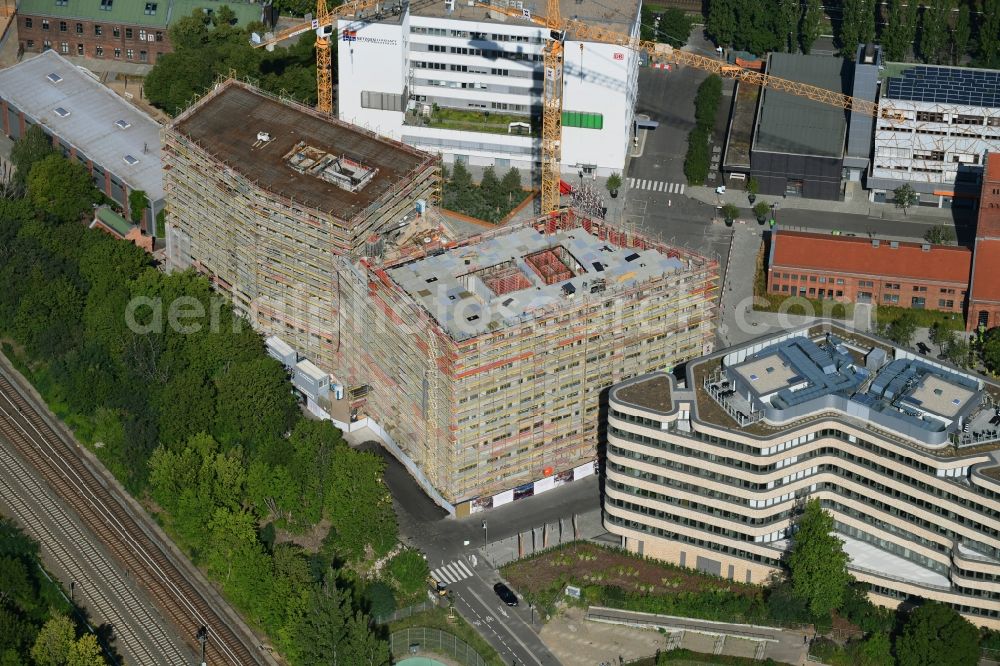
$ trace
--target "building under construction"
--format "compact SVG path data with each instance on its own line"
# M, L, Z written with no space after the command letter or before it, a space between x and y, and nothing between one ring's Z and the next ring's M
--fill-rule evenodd
M437 160L430 155L320 114L308 107L273 97L237 80L219 83L164 130L164 168L168 202L167 255L172 268L196 267L232 297L235 308L261 330L280 335L295 348L329 370L335 368L339 345L337 257L363 253L373 234L399 223L432 198L438 186Z
M269 334L268 349L294 372L311 410L348 430L368 426L375 430L437 501L460 513L491 507L593 473L597 451L601 392L617 382L711 352L718 266L717 262L569 212L503 228L457 242L442 229L435 231L423 211L438 185L436 160L431 156L262 93L245 84L227 80L182 114L165 131L166 186L168 195L168 258L174 267L193 266L210 277L259 331Z
M354 394L353 416L375 419L424 478L462 515L543 491L594 471L599 429L600 394L613 383L656 369L669 369L712 348L718 263L680 249L666 247L643 236L566 212L558 216L498 229L422 255L344 266L353 276L340 280L345 302L344 361L338 377L349 386L366 386L365 395Z

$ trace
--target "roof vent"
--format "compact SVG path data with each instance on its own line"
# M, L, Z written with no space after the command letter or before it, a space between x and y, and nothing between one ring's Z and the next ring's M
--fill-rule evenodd
M927 252L929 252L931 248L931 244L925 243L921 245L921 247L922 251Z
M132 125L124 119L120 119L115 121L114 125L120 129L124 130L130 127Z
M123 155L123 161L130 166L136 165L140 160L129 154Z
M899 245L899 241L891 241L890 244L890 248L893 249L898 249Z
M53 112L60 117L65 118L70 115L70 111L69 111L63 107L56 107Z
M880 240L878 239L873 239L872 242L872 247L876 247L876 248L880 246Z
M49 73L46 77L49 81L55 84L60 83L64 78L54 72L53 73Z

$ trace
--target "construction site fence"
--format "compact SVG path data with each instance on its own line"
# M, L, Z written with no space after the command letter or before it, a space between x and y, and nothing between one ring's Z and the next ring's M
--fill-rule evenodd
M421 627L415 627L394 632L390 637L390 647L392 655L397 658L411 655L415 656L425 653L437 654L447 657L464 666L488 666L488 661L477 652L468 644L452 634L437 629Z

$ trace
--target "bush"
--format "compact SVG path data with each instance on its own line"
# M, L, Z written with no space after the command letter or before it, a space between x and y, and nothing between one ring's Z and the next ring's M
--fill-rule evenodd
M683 166L686 179L690 185L702 185L706 181L710 168L710 151L708 141L709 135L707 131L697 127L688 134L688 147Z
M388 572L396 583L401 594L405 597L412 597L419 594L424 590L429 573L428 566L422 554L415 550L407 549L394 556L388 564Z
M714 126L719 104L722 98L722 80L718 75L712 74L704 80L697 90L695 101L695 115L697 127L707 132L711 131Z
M384 618L389 616L395 611L397 607L395 595L393 591L389 586L382 582L375 582L367 588L364 596L372 616L376 618Z

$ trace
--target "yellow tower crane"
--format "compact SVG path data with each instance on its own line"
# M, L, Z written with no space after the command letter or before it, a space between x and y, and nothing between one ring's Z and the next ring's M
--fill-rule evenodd
M647 52L653 60L689 66L747 83L803 97L874 117L879 113L877 103L819 87L774 76L728 63L723 60L673 48L667 44L636 38L604 27L591 25L578 19L561 19L560 0L547 0L547 16L539 16L515 7L495 5L477 0L476 4L492 11L527 20L550 30L543 57L544 79L543 89L541 209L544 214L557 210L560 202L559 187L561 172L562 108L564 71L564 41L568 33L578 40L613 44L633 50ZM282 31L253 45L270 49L280 42L313 29L317 34L317 110L332 115L332 82L330 44L334 20L352 16L362 19L362 13L385 5L385 0L349 0L329 11L324 0L318 0L316 18Z
M385 0L347 0L331 10L327 8L326 0L317 0L317 7L315 16L312 20L303 22L278 32L268 39L253 42L253 46L273 50L274 46L283 41L300 35L311 30L316 31L317 87L317 110L328 115L333 115L331 55L330 40L334 37L334 24L337 19L351 17L361 18L363 12L374 10L386 4Z
M568 33L577 40L614 44L628 49L645 51L656 61L690 66L743 82L785 92L871 116L878 116L878 105L874 102L853 97L812 85L789 80L730 64L722 60L676 49L669 45L632 37L623 33L575 19L561 20L559 0L547 0L547 17L537 16L521 9L476 2L492 11L526 19L549 30L549 40L544 52L544 84L543 93L541 209L544 214L558 209L560 201L559 185L561 174L563 55L563 41Z

